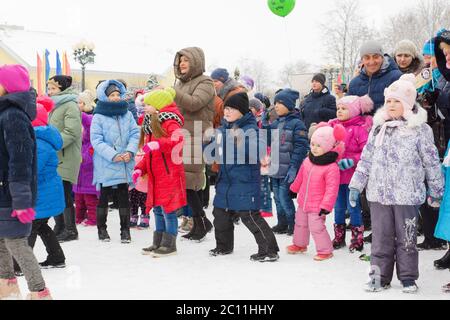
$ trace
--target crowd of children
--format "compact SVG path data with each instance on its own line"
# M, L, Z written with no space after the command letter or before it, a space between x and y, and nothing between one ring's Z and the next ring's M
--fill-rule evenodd
M445 188L445 181L449 176L450 156L447 150L442 166L425 109L417 102L416 75L405 74L385 87L383 105L376 108L370 95L348 95L337 100L335 119L306 126L296 106L301 94L293 89L282 89L275 94L273 107L263 94L252 94L254 82L247 76L239 83L231 79L225 69L216 69L210 78L204 75L204 54L200 48L187 48L177 54L175 69L181 85L169 89L155 84L150 90L136 90L134 97L138 121L133 115L125 98L128 89L120 80L101 81L94 94L88 90L76 95L70 76L55 76L48 81L48 97L37 97L30 85L28 71L21 65L0 66L0 299L21 297L15 276L23 273L27 281L31 299L52 299L39 268L64 268L66 259L60 243L79 239L76 225L97 226L99 240L107 242L112 240L106 228L110 199L116 198L120 220L120 241L125 244L132 242L130 228L149 229L152 209L155 225L152 245L142 250L142 254L159 258L176 254L178 232L192 228L184 238L201 241L212 228L204 212L198 183L205 178L204 166L185 162L183 147L192 142L183 135L182 129L192 125L197 113L201 122L217 129L211 135L202 130L202 147L211 151L203 160L216 171L213 211L216 247L208 253L213 257L233 254L234 247L234 228L239 219L253 235L259 250L250 256L251 261L272 262L280 259L276 234L293 235L293 243L285 249L291 255L306 253L312 235L317 253L313 260L320 261L333 259L333 252L346 246L346 215L350 217L351 238L349 252L364 251L364 226L361 207L366 198L370 208L372 235L370 280L365 290L372 292L390 289L395 266L405 294L417 292L419 257L417 246L419 207L424 204L441 210L435 236L446 241L450 240L449 188ZM450 82L450 32L444 31L434 40L439 71ZM38 263L32 251L39 234L48 253L46 261ZM272 191L276 205L277 225L271 228L264 218L272 216ZM327 230L326 219L334 210L334 241ZM377 50L364 46L361 55L377 57ZM200 97L190 86L192 79L203 89ZM436 264L446 267L449 253ZM191 189L187 181L188 171L196 186ZM326 83L321 75L315 75L313 82ZM49 227L48 220L55 217L55 230ZM177 224L180 212L184 215L182 227Z

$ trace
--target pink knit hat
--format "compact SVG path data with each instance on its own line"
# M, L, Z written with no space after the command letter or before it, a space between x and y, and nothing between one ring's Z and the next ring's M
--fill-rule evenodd
M20 65L3 65L0 69L0 85L3 86L7 93L26 92L30 90L30 81L29 74L27 70L24 66Z
M320 123L317 128L313 135L310 142L318 145L327 153L331 151L336 152L340 154L344 151L341 148L346 136L346 132L345 128L341 125L337 125L333 128L326 123Z
M344 105L348 107L350 114L350 118L353 118L372 111L374 107L374 103L372 99L367 95L366 95L362 97L354 96L346 96L339 100L338 99L337 105Z
M417 93L415 85L416 85L416 77L412 74L404 74L400 79L389 86L384 92L386 101L391 98L398 100L402 103L404 110L404 118L408 120L416 103Z

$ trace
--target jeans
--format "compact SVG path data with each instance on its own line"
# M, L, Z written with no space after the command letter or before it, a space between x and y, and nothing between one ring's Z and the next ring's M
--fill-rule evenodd
M362 224L362 219L361 208L359 198L356 203L356 207L351 207L349 200L349 195L350 191L348 185L340 185L338 196L335 206L335 222L337 225L341 225L345 224L345 216L347 209L349 213L351 225L354 227L360 227Z
M166 214L162 208L163 207L155 207L153 210L155 217L155 231L164 233L168 233L172 235L177 236L178 230L178 219L176 213L177 212L171 212L173 213Z
M290 185L283 180L285 179L277 179L273 178L272 181L274 197L276 205L277 211L278 223L294 226L295 220L295 212L296 212L293 199L291 198L289 190Z
M272 213L272 202L270 184L269 177L267 176L261 176L261 211L264 212Z

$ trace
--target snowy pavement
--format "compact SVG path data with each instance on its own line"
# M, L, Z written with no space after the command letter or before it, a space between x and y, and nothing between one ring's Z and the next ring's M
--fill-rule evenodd
M207 252L215 247L214 233L208 234L207 239L200 244L177 240L178 252L176 256L158 259L141 255L141 248L149 246L152 240L152 230L142 231L132 230L132 243L128 245L121 244L118 211L111 211L108 220L108 230L112 240L109 244L98 242L96 227L78 227L80 240L63 244L67 265L66 269L43 270L44 277L55 299L66 300L116 299L183 300L244 300L352 299L374 300L379 299L449 299L450 295L442 293L440 288L444 284L450 282L450 272L434 270L433 261L443 256L444 251L420 252L420 278L418 282L419 292L415 295L402 294L400 283L394 278L392 289L381 293L366 293L363 288L368 279L369 263L360 261L358 253L350 254L347 248L335 252L335 258L322 262L312 261L315 254L313 240L307 254L294 256L286 255L285 247L292 243L288 236L276 236L281 250L279 262L273 263L256 263L249 260L250 255L257 252L256 244L252 236L242 223L235 228L235 249L232 255L220 257L210 257ZM46 259L45 250L39 238L34 252L40 262ZM19 281L23 293L28 292L23 277ZM328 231L332 234L332 214L328 219ZM268 219L270 225L276 224L276 217ZM211 208L206 211L212 221ZM351 235L347 231L347 241Z

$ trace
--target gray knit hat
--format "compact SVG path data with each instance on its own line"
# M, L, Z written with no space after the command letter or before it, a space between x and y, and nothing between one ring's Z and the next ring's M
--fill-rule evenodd
M361 58L365 56L366 55L373 54L377 54L383 56L384 56L384 51L381 44L379 42L372 40L366 42L361 46L360 53Z
M396 46L394 52L394 57L398 54L406 54L411 56L414 58L416 58L420 55L416 46L412 41L408 40L401 40Z
M254 99L250 99L249 103L249 107L252 108L253 108L258 112L264 109L264 107L262 103L259 99L253 98Z

